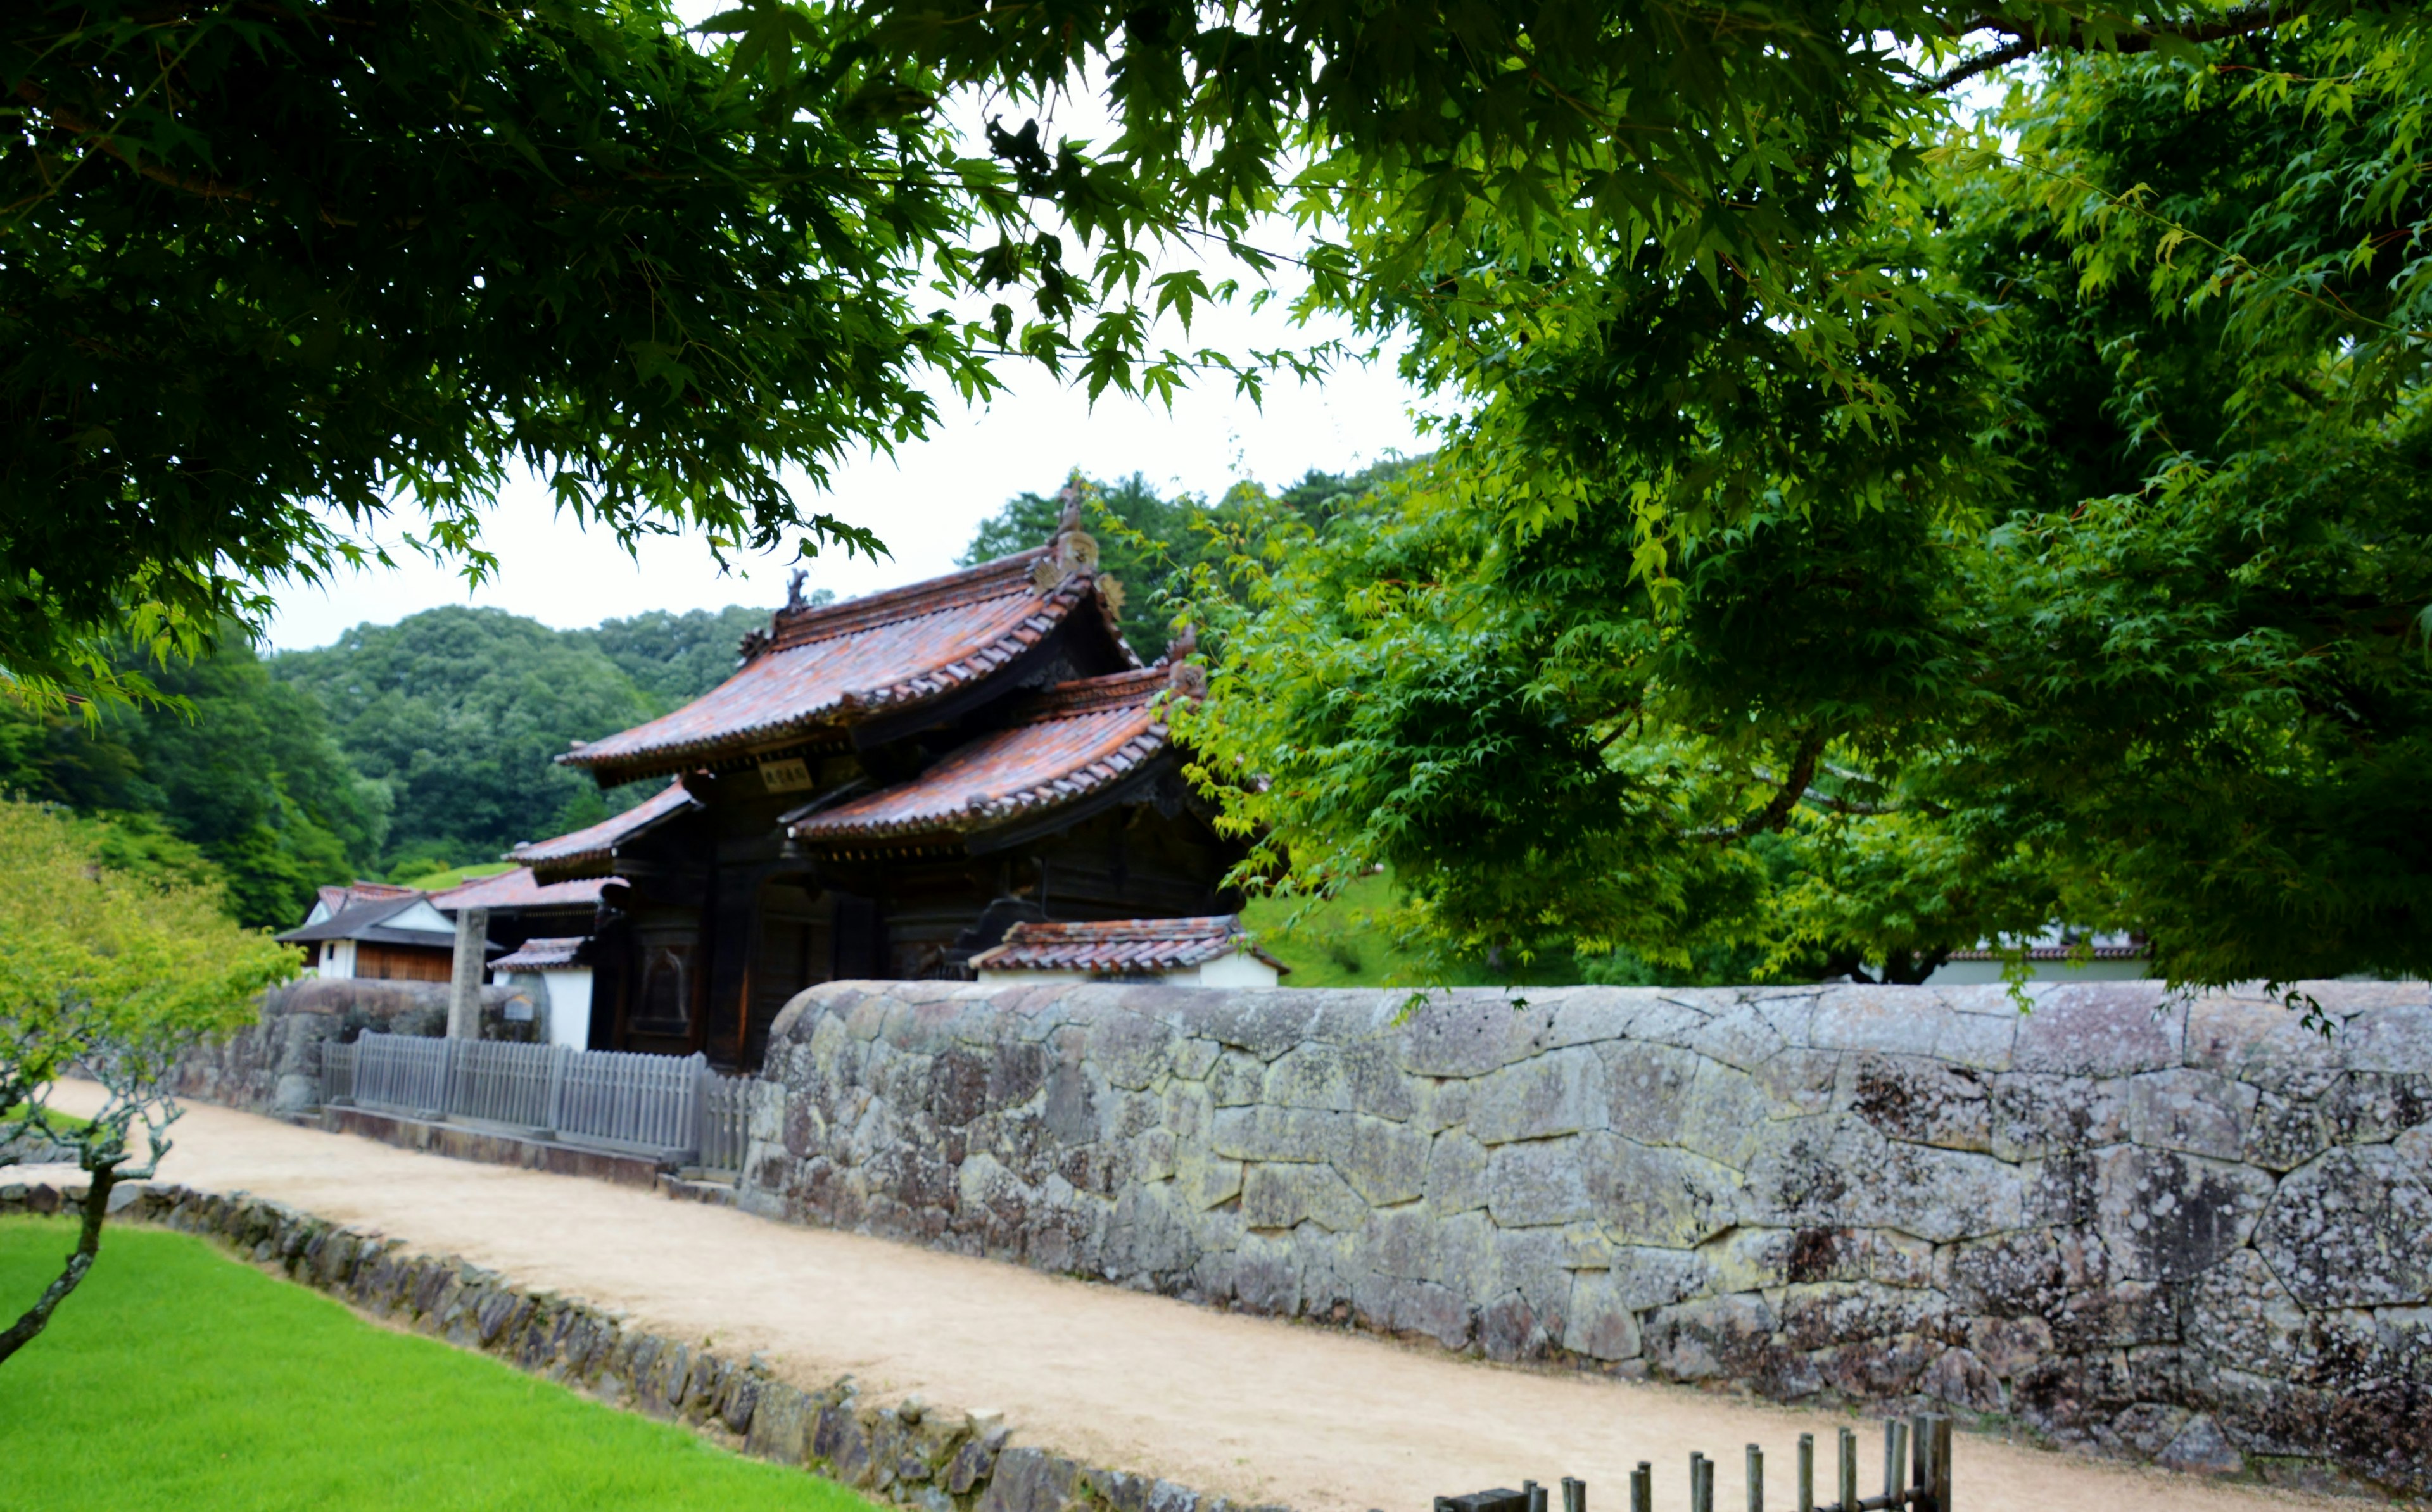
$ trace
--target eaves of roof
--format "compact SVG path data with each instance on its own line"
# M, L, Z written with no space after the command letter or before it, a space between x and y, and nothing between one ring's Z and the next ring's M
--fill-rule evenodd
M608 870L618 847L698 805L679 780L635 807L601 822L563 835L515 848L508 859L561 882Z
M1158 666L1061 684L1037 699L1010 726L957 748L915 780L824 810L790 825L791 837L804 845L971 834L1079 800L1133 776L1169 748L1169 731L1159 716L1156 697L1170 685L1168 669Z
M529 939L514 951L492 960L489 964L491 970L534 970L578 966L583 949L590 943L588 936Z
M403 896L359 904L344 910L324 920L276 935L281 942L307 943L328 940L368 940L380 943L452 945L452 936L434 932L384 928L385 921L417 904L425 895L409 889Z
M470 881L431 898L432 906L448 914L468 907L496 911L597 906L607 878L585 878L546 883L538 882L530 865Z

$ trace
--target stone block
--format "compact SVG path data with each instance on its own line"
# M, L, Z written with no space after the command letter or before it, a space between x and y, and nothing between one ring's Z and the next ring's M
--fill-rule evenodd
M1705 1060L1700 1065L1681 1108L1677 1137L1680 1147L1734 1169L1744 1169L1776 1114L1776 1104L1762 1084L1749 1074L1715 1060Z
M1926 1369L1918 1385L1922 1394L1941 1403L1973 1413L1995 1414L2004 1410L2006 1403L2000 1381L1994 1371L1971 1351L1963 1347L1944 1350Z
M1025 1446L1006 1449L997 1455L993 1471L974 1505L973 1512L1077 1512L1088 1504L1077 1463L1038 1448Z
M1578 1139L1553 1139L1504 1145L1490 1151L1482 1184L1488 1211L1495 1223L1505 1229L1570 1223L1596 1216L1598 1210L1589 1194Z
M1738 1173L1687 1151L1643 1146L1612 1134L1592 1133L1578 1141L1581 1172L1593 1217L1606 1225L1620 1244L1691 1249L1743 1219Z
M2128 1136L2136 1144L2230 1161L2240 1160L2258 1095L2256 1088L2207 1070L2176 1068L2136 1076L2129 1080Z
M1237 1198L1242 1189L1243 1168L1241 1161L1213 1156L1193 1149L1176 1155L1174 1184L1180 1199L1194 1210L1213 1209Z
M1479 1076L1472 1088L1467 1119L1468 1133L1486 1146L1573 1134L1603 1122L1603 1066L1596 1051L1582 1046L1539 1055Z
M1499 992L1455 989L1427 992L1426 1002L1413 1013L1399 1040L1400 1065L1409 1073L1424 1077L1461 1078L1481 1076L1513 1061L1525 1059L1541 1049L1551 1023L1551 1010L1517 1007Z
M1360 1114L1395 1121L1408 1120L1417 1109L1411 1092L1385 1043L1372 1040L1348 1045L1311 1043L1295 1048L1267 1068L1265 1100L1273 1105Z
M2012 1063L2018 1070L2099 1077L2123 1076L2176 1067L2182 1063L2184 1010L2173 1006L2156 983L2093 983L2058 984L2036 991L2036 1007L2020 1027Z
M1703 1299L1658 1310L1643 1326L1642 1348L1650 1364L1665 1378L1686 1381L1754 1377L1765 1369L1775 1327L1773 1312L1760 1294L1742 1293Z
M2116 1271L2124 1276L2184 1280L2210 1268L2245 1242L2273 1194L2271 1177L2243 1166L2170 1151L2125 1147L2103 1151L2097 1157L2097 1227Z
M1272 1062L1309 1038L1321 1005L1319 995L1278 988L1271 991L1233 991L1208 994L1195 1004L1193 1031L1262 1062Z
M1932 1058L1858 1052L1845 1058L1842 1071L1848 1082L1847 1103L1856 1116L1890 1139L1953 1150L1990 1152L1992 1149L1992 1109L1985 1074Z
M1306 1219L1334 1233L1357 1229L1368 1216L1368 1207L1330 1166L1256 1164L1247 1167L1241 1189L1241 1220L1252 1229L1291 1229Z
M1381 1207L1418 1200L1426 1190L1433 1143L1428 1136L1404 1124L1355 1114L1340 1129L1340 1139L1327 1156L1337 1170L1367 1204Z
M1702 1061L1696 1053L1685 1050L1633 1041L1602 1048L1607 1063L1608 1107L1603 1126L1639 1144L1664 1145L1679 1143L1685 1108Z
M1936 997L1912 989L1859 983L1827 987L1819 993L1808 1025L1806 1044L1815 1049L1933 1057L1946 1014Z
M1745 1073L1796 1044L1804 1045L1814 1004L1814 994L1789 995L1757 992L1734 995L1733 1000L1716 1005L1713 1015L1682 1036L1685 1047L1707 1060Z
M2386 1146L2335 1149L2282 1180L2255 1235L2255 1247L2298 1303L2305 1307L2401 1306L2432 1302L2432 1173Z
M1454 1128L1433 1135L1425 1180L1425 1199L1435 1213L1447 1217L1482 1208L1486 1201L1484 1181L1488 1152L1466 1134Z
M1805 1117L1829 1111L1834 1105L1843 1052L1792 1047L1750 1068L1748 1072L1774 1106L1773 1117Z
M1110 1014L1089 1026L1087 1032L1087 1058L1110 1086L1140 1092L1152 1086L1170 1063L1177 1034L1174 1027L1153 1018L1121 1012Z
M2258 1091L2238 1156L2250 1164L2281 1174L2309 1161L2330 1146L2329 1133L2312 1099L2293 1099L2278 1091Z
M1331 1152L1346 1144L1349 1116L1315 1110L1258 1105L1217 1108L1208 1144L1213 1152L1225 1158L1270 1162L1321 1162L1329 1159Z
M2243 1457L2210 1415L2201 1414L2190 1416L2154 1457L2166 1469L2187 1473L2224 1477L2241 1475L2247 1468Z
M1703 1252L1645 1247L1623 1247L1614 1252L1609 1270L1614 1296L1622 1305L1639 1314L1691 1299L1704 1293L1720 1289Z
M1611 1272L1582 1272L1573 1274L1570 1298L1561 1342L1564 1350L1602 1364L1635 1359L1641 1355L1642 1344L1639 1323Z

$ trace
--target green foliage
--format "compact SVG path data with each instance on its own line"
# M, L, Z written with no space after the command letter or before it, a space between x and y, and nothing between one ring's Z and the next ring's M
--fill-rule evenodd
M959 327L911 302L937 258L955 259L993 165L957 160L929 114L927 81L873 57L834 21L800 28L817 57L781 79L749 68L734 45L701 47L665 4L561 0L490 8L427 0L160 10L129 0L46 0L8 8L0 28L0 428L8 461L0 484L0 665L33 687L89 684L77 649L97 626L194 649L227 618L258 624L270 583L317 580L363 552L356 535L405 505L411 543L486 572L477 518L513 467L535 470L569 515L626 537L690 527L727 546L879 548L868 530L798 506L779 475L795 468L820 481L836 457L922 434L935 418L932 375L975 394L990 384Z
M301 963L296 950L231 923L217 890L107 866L92 828L46 805L0 799L0 872L11 880L0 896L0 1103L13 1102L28 1089L49 1082L82 1044L211 1033L247 1021L254 994L292 975Z
M108 1506L126 1512L263 1512L383 1505L431 1512L504 1507L597 1512L802 1508L814 1512L867 1512L868 1504L834 1483L716 1449L684 1429L611 1408L434 1340L377 1328L353 1317L339 1303L228 1259L191 1235L138 1229L117 1234L73 1308L8 1368L11 1398L44 1407L0 1416L0 1457L10 1466L12 1499L31 1507ZM63 1220L0 1220L0 1294L37 1288L75 1230ZM141 1435L123 1432L129 1398L144 1400L155 1421Z
M1385 862L1444 949L1624 951L1659 972L1734 959L1789 977L1860 968L1914 981L1953 948L2064 920L2150 934L2158 968L2180 982L2426 970L2432 820L2421 781L2432 694L2432 478L2425 475L2420 132L2432 42L2409 18L2339 23L2181 56L2056 61L2013 95L2002 138L1956 130L1928 176L1861 174L1815 252L1900 281L1900 319L1846 328L1824 348L1760 279L1713 281L1646 251L1547 274L1593 317L1495 350L1495 385L1448 447L1376 505L1295 536L1287 521L1202 578L1202 611L1224 635L1214 701L1183 722L1237 825L1262 846L1251 871L1320 897Z
M223 878L237 919L249 926L290 927L309 909L315 887L374 863L388 822L387 793L358 776L335 743L319 703L309 694L276 681L248 647L232 635L211 656L153 670L157 686L182 701L182 707L110 708L93 719L39 711L0 694L0 788L100 816L103 858L113 865L214 884Z
M329 647L280 654L271 664L279 680L326 706L339 744L359 772L392 794L391 867L399 872L495 858L513 844L557 833L596 807L606 816L589 779L552 764L573 740L598 738L646 720L659 712L628 674L583 632L565 633L501 611L451 607L418 613L389 627L358 626ZM617 808L648 795L635 790Z
M766 629L769 617L767 610L733 605L716 612L697 610L679 614L654 610L626 618L605 620L593 630L564 632L569 644L594 646L633 680L657 714L668 712L704 694L735 673L738 656L737 646L748 631ZM833 601L833 591L822 589L806 596L813 606Z
M1099 540L1102 570L1123 586L1123 633L1144 662L1164 655L1178 613L1187 604L1192 580L1241 546L1244 531L1253 529L1280 505L1280 518L1302 522L1321 520L1352 506L1409 465L1396 458L1346 476L1313 469L1272 499L1253 485L1240 485L1213 507L1191 493L1163 496L1139 472L1110 484L1073 475L1084 494L1087 525ZM1042 545L1059 529L1062 505L1056 496L1025 491L981 523L956 564L971 567Z

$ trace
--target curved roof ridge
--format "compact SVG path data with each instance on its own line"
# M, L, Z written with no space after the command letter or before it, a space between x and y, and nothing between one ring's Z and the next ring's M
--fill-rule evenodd
M773 617L771 641L763 654L807 646L859 630L918 618L947 609L1022 593L1039 595L1032 576L1034 563L1054 549L1044 545L937 578L798 612L779 610Z
M1171 684L1167 667L1148 666L1054 684L1024 704L1012 722L1024 725L1069 717L1111 708L1142 704Z

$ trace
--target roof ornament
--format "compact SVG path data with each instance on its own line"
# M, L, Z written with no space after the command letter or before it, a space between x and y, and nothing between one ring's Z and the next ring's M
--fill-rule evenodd
M1075 577L1094 574L1100 563L1096 540L1081 528L1082 496L1080 485L1076 481L1068 483L1058 496L1062 505L1057 531L1049 543L1047 553L1032 568L1033 588L1042 596L1053 593Z
M807 568L798 566L788 575L785 612L798 614L807 607L803 588L807 576Z
M1208 690L1208 675L1206 667L1191 661L1198 648L1195 623L1185 620L1170 643L1164 659L1168 668L1169 685L1176 696L1196 701L1205 698Z

